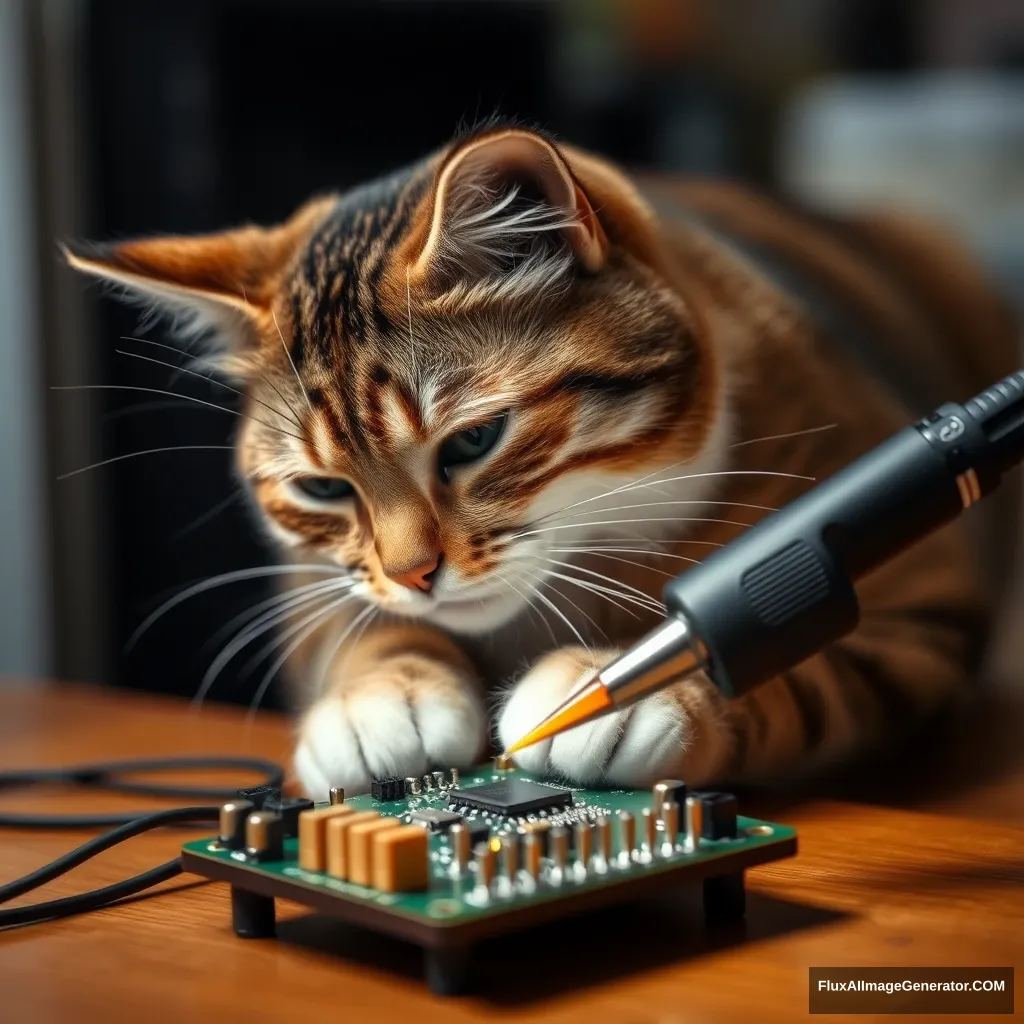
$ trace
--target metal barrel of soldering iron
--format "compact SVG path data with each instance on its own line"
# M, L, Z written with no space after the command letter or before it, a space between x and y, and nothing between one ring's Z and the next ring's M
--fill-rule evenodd
M664 590L667 620L598 674L616 705L627 703L701 668L724 695L734 698L799 663L854 629L860 617L854 582L953 519L998 487L1003 474L1024 459L1024 373L1021 369L964 404L945 404L927 417L901 431L670 582Z

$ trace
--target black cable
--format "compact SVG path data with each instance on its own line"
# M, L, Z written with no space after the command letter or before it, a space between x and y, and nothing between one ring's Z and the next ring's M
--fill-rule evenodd
M167 824L190 822L217 821L219 814L219 806L199 806L195 807L174 808L141 817L92 839L66 854L21 878L0 887L0 904L41 886L115 845L142 833Z
M258 785L280 788L285 774L277 763L255 758L219 757L190 757L159 760L139 760L76 766L57 769L38 769L0 772L0 790L32 785L59 784L139 795L224 800L237 796L238 789L135 782L123 776L163 771L240 769L261 774ZM117 844L152 829L167 826L217 821L220 805L204 805L127 813L78 816L0 814L0 827L39 829L69 829L118 826L36 870L0 887L0 905L41 886ZM41 922L105 907L177 875L183 870L179 857L157 867L116 883L69 897L0 911L0 928Z
M0 910L0 928L38 923L93 910L108 906L116 901L154 886L181 873L183 869L180 857L176 858L158 867L119 882L81 894L8 910Z
M257 784L278 787L282 786L284 774L279 765L265 759L232 757L186 757L91 764L53 769L8 770L0 772L0 790L33 785L58 784L143 796L176 797L187 800L227 800L237 795L237 788L197 787L135 782L122 776L164 771L217 770L235 770L250 771L262 776ZM35 829L85 829L120 826L159 811L142 811L88 815L31 815L0 813L0 827Z

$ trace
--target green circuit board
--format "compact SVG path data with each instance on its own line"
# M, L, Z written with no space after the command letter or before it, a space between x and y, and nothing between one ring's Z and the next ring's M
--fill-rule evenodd
M539 918L528 912L546 908L545 917L627 898L633 891L739 873L747 867L792 855L796 851L795 830L786 826L738 816L735 838L701 840L694 850L682 843L665 845L661 834L655 853L621 857L618 811L630 812L638 821L652 800L651 790L596 790L561 786L517 769L502 771L489 764L464 772L457 788L436 788L390 801L378 801L369 796L355 796L346 801L358 810L372 810L408 823L416 812L431 809L459 813L479 841L482 835L493 839L508 835L524 824L544 820L569 826L608 815L613 823L616 855L600 870L577 865L572 851L567 869L557 872L547 856L536 880L521 873L513 882L498 876L490 888L479 886L474 876L452 876L453 851L445 831L429 834L428 889L420 892L385 893L298 866L298 839L285 839L283 860L252 862L243 852L221 849L215 838L186 843L183 850L186 869L267 896L286 898L428 944L432 935L462 931L475 936L503 931ZM570 805L514 817L462 805L463 794L471 798L473 789L513 779L529 780L572 792Z

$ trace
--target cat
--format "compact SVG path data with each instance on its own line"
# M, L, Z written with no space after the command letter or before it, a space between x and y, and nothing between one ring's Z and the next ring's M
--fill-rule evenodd
M246 394L236 462L266 529L299 567L289 634L290 671L303 693L294 769L307 794L322 800L332 785L365 792L372 778L476 763L488 750L490 712L501 744L509 744L661 618L661 584L940 402L965 399L1018 365L1012 317L968 256L938 229L892 213L840 217L811 212L737 184L629 176L610 161L532 128L497 122L462 134L418 163L349 192L315 197L279 226L66 247L69 262L217 337L216 366ZM726 701L703 675L683 680L637 704L521 752L520 765L570 782L641 786L668 775L695 784L788 779L897 735L964 690L984 651L1007 560L974 542L969 519L935 533L862 582L862 622L853 634L739 700Z

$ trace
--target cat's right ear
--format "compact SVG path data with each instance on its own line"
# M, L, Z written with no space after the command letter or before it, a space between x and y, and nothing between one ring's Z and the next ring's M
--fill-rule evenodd
M503 278L507 288L510 276L518 274L525 289L573 261L586 272L600 272L607 259L608 241L597 213L562 153L553 143L532 131L508 129L485 134L456 146L442 162L437 172L428 223L417 242L419 251L410 263L411 278L417 283L432 281L446 288L459 281L471 284L486 278Z
M193 330L214 329L229 345L240 349L253 342L271 317L273 301L300 245L324 216L323 201L305 205L289 221L272 228L250 226L213 234L157 237L102 244L65 244L61 249L70 266L124 290L130 297L183 318Z

